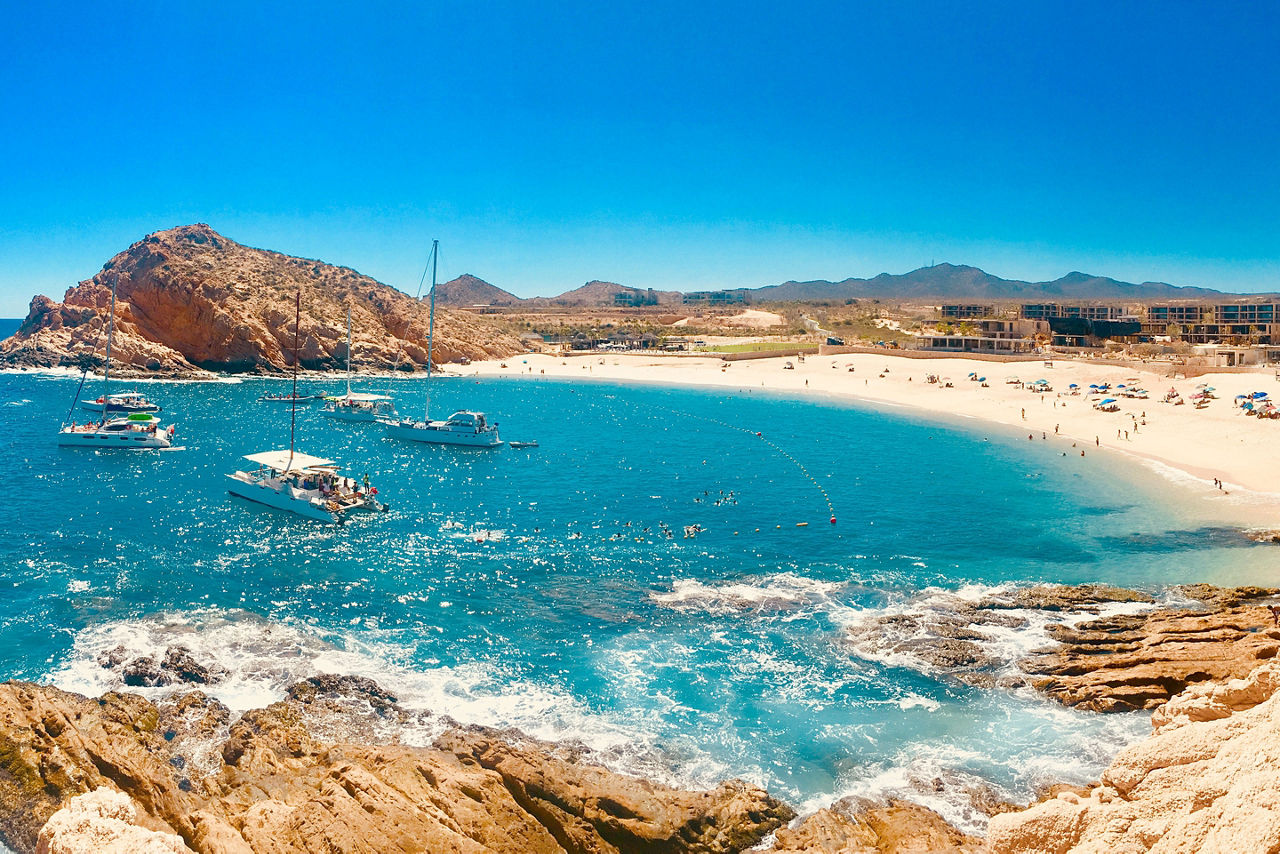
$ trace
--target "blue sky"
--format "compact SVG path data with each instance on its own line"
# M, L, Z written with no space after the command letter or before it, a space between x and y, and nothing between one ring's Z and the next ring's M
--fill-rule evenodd
M216 4L136 2L44 5L9 3L0 12L0 278L0 316L22 316L32 293L60 295L147 232L202 220L238 242L347 265L412 293L434 237L442 240L442 277L470 272L522 296L555 294L597 277L640 287L698 289L904 272L937 260L972 264L1007 278L1046 279L1074 271L1243 291L1280 290L1280 7L1265 3L678 3Z

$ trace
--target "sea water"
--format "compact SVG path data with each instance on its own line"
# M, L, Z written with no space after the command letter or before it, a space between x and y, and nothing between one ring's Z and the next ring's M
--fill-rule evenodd
M684 786L707 786L730 776L751 780L805 809L849 795L905 795L976 831L984 826L972 792L1025 801L1040 783L1094 779L1116 751L1150 729L1145 715L1098 715L1066 709L1023 690L971 686L909 655L885 654L851 641L850 629L884 615L944 612L1031 582L1105 582L1163 594L1179 582L1278 583L1280 553L1169 498L1177 492L1135 464L1062 441L964 422L945 424L866 406L771 397L749 390L702 391L541 380L434 379L429 384L434 418L464 407L486 411L507 440L537 440L538 448L485 450L433 446L388 439L379 425L329 421L314 404L297 408L296 448L338 461L357 478L367 473L391 511L324 525L228 495L225 475L250 465L242 455L290 446L291 407L256 400L287 385L264 380L146 384L181 449L163 452L62 449L54 441L79 380L42 373L0 375L4 500L0 505L0 676L42 681L91 695L122 687L120 668L100 665L100 654L122 645L130 658L182 645L227 675L208 690L238 712L279 700L289 684L317 673L354 673L374 678L407 705L466 723L516 727L538 738L580 741L597 762ZM1025 613L1021 628L983 630L996 678L1046 639L1045 624L1063 616ZM420 416L426 405L424 380L362 379L357 390L392 393L401 412ZM438 716L395 735L408 744L427 744L448 722ZM303 380L302 392L341 391L341 380ZM157 698L170 689L132 689Z

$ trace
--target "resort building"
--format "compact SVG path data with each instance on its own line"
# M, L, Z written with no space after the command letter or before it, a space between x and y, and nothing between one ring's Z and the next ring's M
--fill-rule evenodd
M1163 336L1193 344L1280 344L1280 303L1269 300L1216 303L1185 303L1148 306L1141 330L1142 335L1150 337Z
M963 305L958 304L954 305L941 305L940 314L944 320L955 319L969 319L994 317L996 313L995 306L988 304L973 304Z
M1025 319L1046 320L1068 318L1074 318L1103 321L1120 319L1131 314L1125 307L1117 305L1070 305L1054 303L1046 304L1024 304L1020 306L1019 316Z
M972 327L973 333L941 334L923 336L917 339L916 348L922 350L1003 354L1032 352L1036 347L1039 339L1047 340L1050 330L1048 322L1025 320L981 319L963 322L961 326Z

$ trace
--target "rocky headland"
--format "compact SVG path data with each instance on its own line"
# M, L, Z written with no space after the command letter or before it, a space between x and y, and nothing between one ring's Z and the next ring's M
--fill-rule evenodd
M69 289L59 303L45 296L34 296L27 316L16 334L0 343L0 366L13 368L100 367L103 363L111 288L117 285L116 323L112 354L113 369L129 373L186 376L208 371L278 373L293 367L295 297L301 290L300 365L309 371L346 369L346 309L351 310L353 367L359 370L412 370L426 365L427 325L424 304L396 289L347 268L240 245L201 223L152 233L109 260L95 276ZM435 363L510 356L525 349L519 340L486 317L437 307L434 341Z

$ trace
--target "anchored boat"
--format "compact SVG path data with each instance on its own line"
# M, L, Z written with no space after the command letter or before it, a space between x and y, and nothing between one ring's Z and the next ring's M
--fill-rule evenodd
M245 459L258 465L254 471L236 471L228 475L229 480L228 491L233 495L320 521L342 522L349 511L362 509L385 511L388 507L376 498L377 490L371 486L367 474L359 483L352 478L341 476L334 462L297 451L293 445L296 433L298 349L301 293L299 289L296 300L293 383L290 442L289 448L246 455Z
M113 395L108 393L113 336L117 280L113 277L105 359L103 395L97 400L103 408L102 418L95 422L79 424L70 419L75 406L74 402L57 436L57 445L65 447L82 447L130 449L163 449L171 447L175 429L172 425L166 429L159 429L159 420L146 412L134 412L130 414L110 416L113 403L118 397L125 406L128 400L134 398L146 402L136 391ZM87 367L74 397L79 397L87 371ZM92 401L81 401L81 405L89 405ZM146 403L158 411L158 405Z
M323 416L350 422L368 422L389 420L396 417L394 405L391 398L385 395L351 392L351 358L352 346L350 308L347 312L347 385L345 395L328 397L322 411Z
M286 449L248 455L244 458L258 465L257 469L229 474L228 492L252 501L322 521L341 522L347 513L354 510L386 511L388 506L377 499L377 490L369 485L367 476L361 481L341 475L333 461Z
M387 422L387 435L393 438L429 443L488 448L499 446L503 443L499 436L497 423L490 423L484 413L465 410L456 412L444 421L432 421L429 416L430 398L430 384L434 359L433 340L435 300L438 254L438 240L434 240L431 256L432 284L430 294L430 317L428 327L427 368L427 389L423 420L403 419Z

